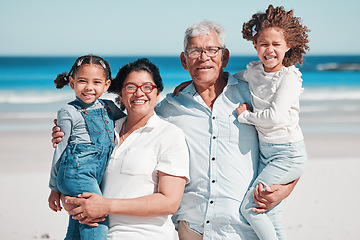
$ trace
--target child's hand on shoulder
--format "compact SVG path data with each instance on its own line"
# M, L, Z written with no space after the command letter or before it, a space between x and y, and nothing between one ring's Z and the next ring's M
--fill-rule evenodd
M50 209L51 209L56 212L59 211L61 211L62 207L61 208L60 197L60 192L57 192L53 190L52 189L48 199Z
M245 102L246 103L240 104L240 106L236 108L236 112L238 116L245 111L250 110L251 110L249 104Z

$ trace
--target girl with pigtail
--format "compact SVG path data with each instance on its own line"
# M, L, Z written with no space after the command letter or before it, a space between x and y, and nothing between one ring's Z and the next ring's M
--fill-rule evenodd
M272 192L270 185L277 184L287 184L299 178L303 172L307 158L302 132L299 126L299 96L303 91L301 73L294 65L303 62L303 55L308 49L308 28L300 23L300 18L293 16L293 11L286 11L281 7L274 7L270 4L266 12L260 12L253 15L251 20L243 24L243 38L253 42L260 61L248 64L247 69L234 75L239 79L243 79L248 82L252 101L252 111L248 103L241 104L236 110L239 122L254 125L258 131L260 155L258 175L245 196L240 209L242 214L250 224L260 239L265 240L286 239L281 220L281 208L277 206L265 213L260 213L253 199L253 193L258 184L263 184L265 191Z
M111 73L109 65L105 60L100 57L91 55L88 55L77 58L69 73L65 72L58 75L54 82L57 88L62 88L68 84L75 91L76 99L68 104L58 111L57 118L57 124L64 133L63 140L57 146L54 153L50 176L49 186L51 191L48 201L51 209L56 212L62 210L60 200L67 196L71 196L75 197L84 192L89 192L96 193L101 195L100 184L106 167L114 146L114 120L119 119L125 115L116 106L112 101L108 100L100 99L103 93L107 91L111 82ZM91 227L87 225L81 224L70 216L66 239L107 239L107 220L99 223L97 227ZM64 204L66 210L74 208L72 206Z

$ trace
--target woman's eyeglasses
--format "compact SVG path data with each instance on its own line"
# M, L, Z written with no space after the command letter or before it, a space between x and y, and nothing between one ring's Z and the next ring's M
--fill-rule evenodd
M134 93L136 92L138 88L140 88L142 92L146 94L150 94L153 90L153 89L157 88L156 85L150 84L152 83L147 83L139 86L132 83L129 83L125 85L124 88L127 93Z

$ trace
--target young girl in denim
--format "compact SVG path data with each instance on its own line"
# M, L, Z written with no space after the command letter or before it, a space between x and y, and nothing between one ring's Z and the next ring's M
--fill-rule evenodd
M253 109L252 112L248 103L241 104L236 110L239 122L255 125L259 138L260 156L258 176L255 180L245 196L241 208L241 213L248 221L260 239L286 239L281 222L281 210L279 205L265 213L255 213L252 209L257 207L253 200L253 193L256 186L261 182L265 187L265 192L268 186L275 184L286 184L299 178L303 172L307 157L302 132L299 126L299 96L303 92L301 74L294 65L302 62L305 51L309 49L307 35L308 29L300 23L300 18L294 17L292 11L287 12L281 7L274 8L271 4L265 13L260 12L253 15L251 20L243 24L243 38L253 42L260 61L250 63L245 71L237 73L237 77L248 82L251 95Z
M49 186L51 190L49 198L49 207L56 212L61 210L60 197L64 195L75 196L84 192L93 192L101 195L100 184L106 167L114 146L114 121L120 118L123 114L115 105L111 100L103 100L99 98L109 88L111 81L111 73L109 65L105 60L97 56L87 55L78 58L73 65L69 73L65 73L59 74L54 82L57 88L61 88L69 84L76 94L76 99L68 104L58 111L57 119L57 123L61 128L64 133L63 141L58 144L54 153ZM90 227L81 223L70 216L66 239L106 239L108 228L106 221L102 222L96 227Z

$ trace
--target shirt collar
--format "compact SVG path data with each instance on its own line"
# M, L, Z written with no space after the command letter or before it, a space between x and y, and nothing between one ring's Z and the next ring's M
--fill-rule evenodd
M228 81L227 85L234 85L238 84L239 80L234 77L232 76L234 75L232 75L227 72L226 72L228 75Z
M184 93L188 93L192 95L195 95L197 92L195 87L192 81L191 84L189 84L186 88L181 91Z
M145 128L154 129L159 121L161 119L156 115L155 111L153 116L151 116L151 117L148 121L144 127Z
M154 111L154 115L150 117L150 118L143 128L144 128L149 131L150 131L155 128L157 124L160 120L160 119ZM120 131L122 127L122 124L126 121L127 117L126 115L125 117L124 117L120 119L115 122L115 128L117 132L121 132Z

